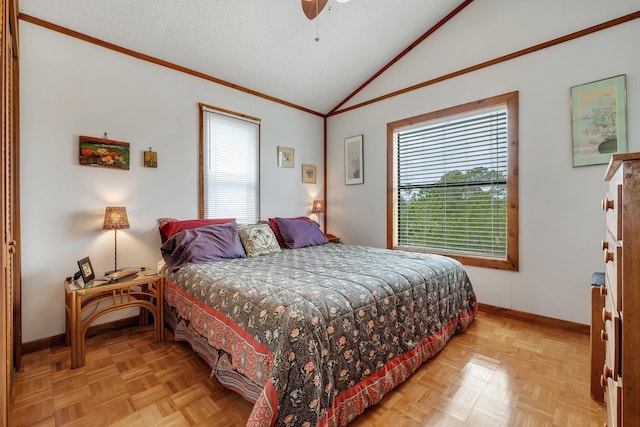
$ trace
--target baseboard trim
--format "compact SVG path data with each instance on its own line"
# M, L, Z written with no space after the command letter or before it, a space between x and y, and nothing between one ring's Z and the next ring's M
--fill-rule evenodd
M577 323L553 318L485 304L479 302L478 307L479 311L487 313L524 321L535 324L547 326L563 330L577 332L586 335L590 335L590 325L581 324ZM139 316L135 316L101 324L92 326L87 330L87 338L97 335L104 332L122 329L139 325ZM65 344L65 334L61 334L22 344L22 354L31 353Z
M479 303L478 306L479 311L492 314L540 325L552 327L558 329L580 333L586 335L590 335L590 325L582 324L554 318L533 314L515 310Z
M116 320L111 322L90 326L87 331L86 338L89 338L104 332L122 329L139 325L139 316L135 316ZM63 345L65 345L65 333L29 342L22 344L22 354L30 353Z

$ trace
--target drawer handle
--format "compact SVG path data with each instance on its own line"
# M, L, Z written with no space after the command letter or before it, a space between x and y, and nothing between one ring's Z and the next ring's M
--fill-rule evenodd
M602 313L602 318L603 322L610 321L612 320L612 315L610 311L606 310L606 308L603 308Z
M610 378L613 379L613 373L612 369L607 366L606 363L605 363L603 367L602 376L605 380Z
M600 286L600 294L603 298L604 297L607 295L607 288L604 286Z
M608 339L608 334L603 330L601 330L600 337L602 342L606 342Z
M605 264L609 262L613 262L614 260L614 254L613 252L605 251L604 254L604 260Z
M614 200L613 200L606 198L602 200L602 205L601 205L603 210L606 211L614 208Z
M603 250L603 251L608 249L609 247L609 243L607 241L603 240L601 242L601 250Z

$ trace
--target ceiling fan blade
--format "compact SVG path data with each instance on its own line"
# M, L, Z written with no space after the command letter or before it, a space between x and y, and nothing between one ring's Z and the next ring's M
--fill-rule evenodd
M313 20L323 9L327 3L328 0L301 0L303 12L304 12L308 19Z

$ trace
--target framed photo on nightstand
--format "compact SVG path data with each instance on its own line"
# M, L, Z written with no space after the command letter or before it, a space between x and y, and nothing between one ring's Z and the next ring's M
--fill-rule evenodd
M85 284L89 282L95 278L95 273L92 267L89 257L85 257L77 262L81 275Z

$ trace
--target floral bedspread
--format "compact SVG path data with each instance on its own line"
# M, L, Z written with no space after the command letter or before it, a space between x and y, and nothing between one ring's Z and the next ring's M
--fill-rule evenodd
M475 294L463 266L453 259L440 256L336 244L328 244L248 258L184 266L174 273L167 273L165 300L181 319L175 339L187 339L195 347L208 347L218 351L205 357L225 385L240 392L255 404L247 425L266 426L327 426L344 425L382 398L387 392L402 382L425 361L441 350L454 333L464 331L474 319L477 309Z

